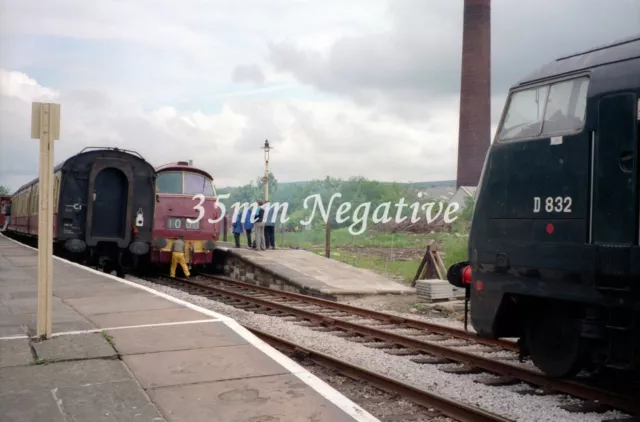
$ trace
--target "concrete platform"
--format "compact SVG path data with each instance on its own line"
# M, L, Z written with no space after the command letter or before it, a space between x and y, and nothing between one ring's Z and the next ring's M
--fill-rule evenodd
M313 421L319 422L378 421L374 417L304 369L259 339L229 318L130 282L54 258L54 291L53 338L45 341L34 340L37 305L37 252L0 235L0 413L2 422L33 421L167 421L202 422Z
M334 300L346 300L356 296L390 294L415 294L415 289L387 278L370 270L358 268L302 249L282 249L259 251L220 244L217 248L226 252L225 272L232 278L246 282L258 284L268 287L321 297Z

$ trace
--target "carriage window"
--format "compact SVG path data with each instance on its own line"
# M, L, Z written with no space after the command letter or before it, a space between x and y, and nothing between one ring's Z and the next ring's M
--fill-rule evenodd
M186 172L184 175L185 177L185 184L184 182L185 189L184 193L191 195L202 194L208 197L213 196L213 190L211 180L199 174Z
M585 119L587 91L589 79L585 77L561 82L551 85L548 97L543 128L543 134L550 134L562 132L573 132L582 128Z
M544 107L546 102L549 88L548 86L542 86L521 91L515 92L511 97L509 101L506 115L499 133L498 139L503 140L532 137L540 135L544 111Z
M178 172L166 172L158 175L157 180L157 185L159 193L178 194L182 194L182 173Z

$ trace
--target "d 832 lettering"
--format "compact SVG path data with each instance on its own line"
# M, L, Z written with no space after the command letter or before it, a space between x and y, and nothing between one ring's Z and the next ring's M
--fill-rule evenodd
M563 197L559 196L557 197L548 197L544 198L538 197L534 197L534 203L533 212L538 213L543 210L549 213L556 212L571 213L572 197Z

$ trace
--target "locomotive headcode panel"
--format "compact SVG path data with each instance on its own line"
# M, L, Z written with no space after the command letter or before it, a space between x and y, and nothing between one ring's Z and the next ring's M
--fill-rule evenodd
M604 366L633 371L640 369L640 180L640 35L618 42L561 58L544 66L511 88L495 138L488 152L477 190L469 242L468 260L450 267L448 278L453 285L466 287L471 303L471 321L475 330L484 337L518 337L523 355L530 355L540 369L552 376L572 376L583 368Z

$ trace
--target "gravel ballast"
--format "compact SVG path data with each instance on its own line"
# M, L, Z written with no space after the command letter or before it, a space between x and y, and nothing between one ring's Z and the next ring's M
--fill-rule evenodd
M592 422L625 417L621 412L611 411L603 414L589 413L573 413L563 410L559 406L581 402L579 400L565 396L535 396L518 394L517 391L531 389L525 384L496 387L475 383L474 380L487 378L487 374L460 375L443 372L434 365L412 363L410 357L390 355L381 350L369 348L359 343L352 342L332 334L318 331L296 324L289 318L275 317L253 313L202 297L189 294L173 288L152 283L127 275L128 280L145 286L227 316L246 326L261 330L353 364L398 380L424 390L443 395L451 399L479 407L507 418L520 421L577 421Z
M383 422L454 422L454 420L443 415L434 409L425 409L401 397L384 392L366 383L346 377L307 360L301 360L292 355L288 357L305 367L308 371L324 381L352 401Z

